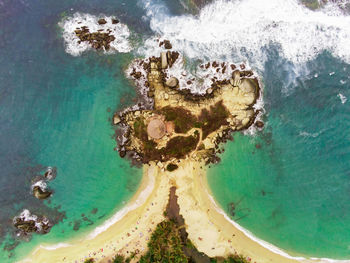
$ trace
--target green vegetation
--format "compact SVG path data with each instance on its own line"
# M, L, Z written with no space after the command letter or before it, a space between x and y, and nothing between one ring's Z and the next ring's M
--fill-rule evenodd
M159 262L180 263L184 263L188 262L186 255L183 252L181 239L175 223L169 220L165 220L157 225L157 227L153 233L150 240L148 244L148 252L140 258L139 262L142 263Z
M195 136L189 136L185 137L183 136L179 136L175 137L168 141L167 146L161 149L156 149L156 143L152 140L148 139L147 129L144 118L139 117L135 119L133 127L135 137L139 139L142 143L143 149L143 158L144 162L148 162L154 160L168 160L174 157L177 158L182 158L189 153L195 149L199 140L198 132Z
M178 133L187 133L190 129L194 127L194 123L196 122L196 118L191 113L191 112L181 107L176 107L166 106L159 111L159 114L164 115L166 120L174 122L175 128L175 132Z
M246 258L241 255L232 255L226 258L218 258L220 257L215 258L211 258L210 261L212 263L247 263L249 262Z
M223 125L228 125L227 120L229 113L225 106L219 101L213 106L211 106L209 110L205 109L202 110L198 118L193 115L187 110L181 107L172 107L168 106L161 109L156 113L163 115L167 121L171 121L174 122L176 133L186 133L193 128L199 128L203 130L202 139L204 139L211 133L216 131ZM148 139L147 129L145 119L142 117L136 117L133 127L135 136L142 142L143 160L146 163L150 161L157 160L166 161L175 158L179 159L183 158L192 151L195 150L199 141L199 133L197 130L194 135L183 137L185 136L177 136L169 140L164 148L160 149L156 149L156 143L152 140ZM200 149L204 149L204 145L202 145Z
M135 119L134 126L134 132L136 137L142 141L148 141L147 127L146 127L144 118L138 117Z
M218 101L215 105L210 107L210 111L206 110L208 109L203 109L199 117L199 121L202 125L201 124L202 131L203 129L202 139L204 139L211 133L217 130L222 126L228 124L227 119L229 117L229 113L225 106L222 103L222 101Z
M177 169L178 167L178 165L170 163L171 164L168 164L166 168L168 172L169 171L171 172Z
M167 146L163 149L162 150L163 154L167 156L167 159L175 158L179 159L184 157L185 155L189 153L195 149L197 145L199 140L199 136L194 136L186 136L188 137L179 136L175 137L168 141Z
M319 1L317 0L302 0L302 3L307 7L310 9L314 10L319 8L321 6Z
M169 202L165 211L164 210L164 215L167 219L159 223L152 234L149 242L148 243L148 249L146 253L139 256L137 263L185 263L190 262L197 263L248 263L249 261L240 255L232 255L226 258L219 257L211 258L201 252L199 252L192 242L188 238L188 234L185 227L185 223L184 219L180 213L180 208L177 201L176 191L176 187L171 187L169 197ZM116 255L112 263L129 263L138 256L139 250L132 252L130 256L126 258L122 255Z
M93 263L96 261L92 258L88 258L90 259L87 259L83 262L86 263Z
M175 126L175 133L185 133L193 128L199 128L203 129L203 140L211 133L219 129L222 125L226 125L228 124L226 120L230 114L226 108L222 103L222 101L218 101L215 105L210 107L209 111L204 108L198 118L194 116L187 110L181 107L172 107L168 106L161 109L158 113L164 115L167 121L173 121Z
M119 254L115 256L113 260L113 263L124 263L125 261L125 257L123 255L119 255Z

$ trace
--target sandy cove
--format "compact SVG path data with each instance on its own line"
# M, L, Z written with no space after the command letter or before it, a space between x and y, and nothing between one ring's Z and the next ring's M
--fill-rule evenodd
M163 213L168 203L170 187L177 186L178 202L180 206L180 212L184 217L189 237L199 250L211 257L216 256L225 256L237 252L251 258L253 262L275 262L279 263L288 262L322 262L318 260L298 259L284 256L269 249L259 243L240 230L238 225L235 226L215 203L210 194L206 178L206 169L204 164L188 160L182 160L177 171L167 172L154 164L144 166L144 176L139 189L129 204L89 234L83 238L72 239L69 243L50 245L40 245L21 262L47 263L52 262L83 262L87 258L93 257L98 262L106 262L118 253L127 256L134 251L138 251L141 255L147 248L147 244L152 232L158 223L165 219Z

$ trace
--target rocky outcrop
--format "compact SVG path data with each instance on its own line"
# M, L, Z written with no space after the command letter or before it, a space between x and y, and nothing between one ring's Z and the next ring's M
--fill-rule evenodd
M33 194L36 198L41 199L46 199L51 196L52 192L43 190L40 186L34 186L33 189Z
M114 41L116 39L115 36L111 35L111 31L107 29L107 32L100 32L102 31L94 32L90 32L88 27L87 26L83 26L80 28L76 28L76 30L74 31L76 35L79 39L78 43L84 42L88 42L91 46L93 48L97 50L101 50L102 49L106 50L106 51L110 49L110 43ZM106 22L103 18L103 21L99 20L99 24L101 22L103 23Z
M98 24L101 25L105 24L108 22L104 19L102 18L98 20Z
M204 78L197 79L186 72L184 65L184 59L176 52L161 52L160 57L151 57L143 60L139 59L134 62L127 72L146 96L144 100L153 99L152 108L146 108L139 104L118 114L116 124L123 128L124 132L122 136L118 137L118 150L121 157L128 156L143 163L156 162L160 164L162 169L174 169L177 161L181 159L190 158L194 160L203 160L207 163L218 162L219 158L216 155L219 144L231 138L231 132L245 130L254 124L257 114L261 111L255 106L260 94L260 88L258 79L244 64L237 66L229 63L215 61L200 65L196 73ZM201 85L200 89L205 91L201 93L195 93L192 85ZM256 122L255 126L259 128L263 127L262 123ZM163 40L159 45L165 45Z
M25 210L18 216L17 216L13 219L13 223L14 227L18 229L20 233L26 235L32 233L36 233L45 234L49 232L52 226L48 219L44 216L39 217L30 213L29 210Z

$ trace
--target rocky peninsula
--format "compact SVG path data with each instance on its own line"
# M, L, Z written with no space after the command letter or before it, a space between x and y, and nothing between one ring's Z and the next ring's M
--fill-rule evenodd
M113 123L119 127L120 133L117 137L118 149L121 157L127 157L143 165L143 179L137 192L127 205L85 237L81 237L62 244L37 247L24 262L43 262L49 258L53 262L154 262L154 257L159 259L173 257L181 260L172 262L228 262L266 262L296 262L293 258L285 256L261 244L228 217L217 205L211 195L206 180L206 164L219 161L217 154L222 150L220 143L230 138L232 132L263 128L264 124L259 120L261 113L258 106L261 94L258 78L242 64L237 66L229 63L215 61L199 64L196 71L196 76L185 70L185 58L177 52L171 51L172 45L164 40L160 46L163 50L159 56L135 60L125 72L134 81L141 95L141 102L114 115Z
M180 54L173 51L161 52L160 57L152 57L147 59L134 61L128 73L143 92L145 99L149 104L139 104L114 116L114 123L120 126L123 130L123 135L119 136L118 147L121 157L128 155L136 160L145 164L155 162L161 167L169 170L174 169L180 160L188 158L194 161L217 162L216 154L219 150L219 143L230 138L231 132L245 130L254 124L259 111L253 107L260 96L259 82L252 71L246 70L243 64L238 67L224 62L210 62L199 65L199 69L207 75L207 87L201 88L201 92L194 93L192 86L199 85L206 80L196 80L192 78L186 78L187 74L184 70L178 78L178 68L184 65ZM256 126L262 128L264 123L257 121ZM185 88L180 84L185 83Z

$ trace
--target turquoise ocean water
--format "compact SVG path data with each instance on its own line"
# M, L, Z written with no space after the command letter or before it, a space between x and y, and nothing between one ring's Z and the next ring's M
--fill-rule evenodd
M168 16L184 15L186 11L179 1L120 1L114 0L96 1L80 1L76 0L52 1L0 0L0 231L0 262L13 262L22 257L38 244L62 242L92 230L124 205L136 191L141 179L141 169L131 166L129 162L120 158L114 148L116 144L113 138L115 132L111 124L113 112L133 104L136 94L134 87L124 76L124 70L136 53L107 55L89 52L75 58L66 53L58 22L65 16L71 16L77 11L94 15L100 14L115 15L128 25L133 34L134 48L142 45L143 41L154 34L150 25L145 3L153 3L153 14L166 10ZM266 113L264 117L266 128L254 136L235 134L234 141L225 145L225 153L221 154L222 162L210 168L208 180L217 201L228 212L228 203L237 202L235 220L258 237L294 253L318 257L341 258L350 258L350 225L349 102L341 103L338 93L349 97L349 65L334 57L326 51L306 64L307 73L295 78L286 91L283 87L290 79L289 62L280 57L276 48L268 47L267 59L259 73L265 86L264 95ZM28 209L35 214L45 214L56 224L47 235L34 235L26 240L15 237L10 221L24 209ZM43 202L31 197L30 190L31 182L46 170L47 165L57 167L57 177L47 184L55 193L48 201Z
M233 142L228 143L225 148L226 152L222 156L222 162L210 169L208 179L214 195L225 211L229 213L231 201L236 203L236 213L232 218L260 238L295 254L321 257L349 259L350 253L350 194L350 126L349 118L350 108L348 103L342 104L338 96L339 92L346 96L350 95L349 86L341 84L341 80L347 79L350 71L349 65L338 61L327 54L322 54L314 61L308 64L309 74L290 87L291 91L288 95L282 92L280 79L286 74L276 62L278 58L272 58L266 65L264 76L265 91L264 93L266 114L264 118L266 125L263 131L252 137L241 134L235 134Z

